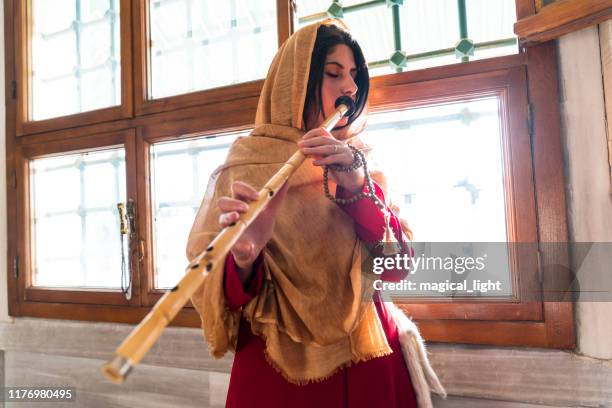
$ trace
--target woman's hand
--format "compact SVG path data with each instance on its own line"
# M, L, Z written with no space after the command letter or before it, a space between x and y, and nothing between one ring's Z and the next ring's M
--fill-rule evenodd
M315 159L312 164L319 166L332 165L350 166L353 162L353 152L345 143L334 138L331 133L323 128L316 128L309 131L303 136L302 140L298 142L298 146L307 157ZM330 174L332 178L336 183L352 193L357 193L363 188L364 178L362 172L358 170L354 170L350 172L343 172L335 171L330 168Z
M231 249L243 283L251 275L253 263L261 251L271 238L277 211L281 202L287 191L288 183L286 183L266 207L243 233ZM219 222L221 226L225 227L237 221L241 215L248 210L248 204L258 198L258 191L248 184L236 180L231 186L232 197L222 197L217 201L217 205L221 212Z

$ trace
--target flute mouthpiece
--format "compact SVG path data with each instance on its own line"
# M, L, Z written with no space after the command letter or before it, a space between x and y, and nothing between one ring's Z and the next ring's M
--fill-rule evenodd
M341 96L336 99L335 104L335 108L337 108L342 104L346 105L348 109L349 110L343 115L347 117L351 115L355 112L355 104L353 100L349 97L345 95L346 96Z
M121 356L116 356L113 360L107 363L102 367L102 371L105 376L110 380L118 384L123 383L125 379L128 375L132 369L132 365L129 360Z

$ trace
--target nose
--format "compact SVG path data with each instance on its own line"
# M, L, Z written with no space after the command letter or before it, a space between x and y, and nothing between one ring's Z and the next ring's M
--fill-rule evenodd
M358 87L355 81L352 77L351 75L347 75L342 87L342 94L347 96L354 97L358 91Z

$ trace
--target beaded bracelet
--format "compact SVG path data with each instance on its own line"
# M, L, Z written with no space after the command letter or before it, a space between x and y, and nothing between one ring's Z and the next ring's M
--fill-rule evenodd
M341 168L350 168L354 170L362 166L364 170L365 185L367 186L367 192L360 192L347 199L341 198L336 198L330 195L328 181L328 172L330 167L334 170L333 166L325 166L323 176L324 180L324 193L327 198L336 203L343 205L353 203L364 198L370 198L384 214L385 225L383 238L379 245L382 245L382 251L383 255L388 256L394 255L400 252L401 248L395 237L390 225L391 214L384 203L376 196L373 184L367 169L367 164L363 152L352 146L348 145L353 151L354 159L352 165ZM339 170L343 172L348 170Z
M364 198L369 198L382 210L386 210L386 207L382 201L376 196L373 184L367 169L367 163L363 152L351 145L348 145L353 152L354 159L352 164L349 166L325 166L323 176L325 196L332 201L342 205L351 204ZM365 183L367 187L367 192L362 191L349 198L336 198L331 195L329 191L328 178L329 167L336 171L337 167L339 171L350 171L355 170L363 165Z
M353 162L348 166L337 165L333 164L328 166L335 171L346 172L350 172L355 170L359 168L364 165L364 161L362 152L361 152L355 147L351 145L346 145L352 150L353 156Z

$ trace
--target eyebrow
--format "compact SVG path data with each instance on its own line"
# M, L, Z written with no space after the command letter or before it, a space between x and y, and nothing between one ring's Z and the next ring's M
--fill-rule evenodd
M337 65L339 68L344 69L344 66L338 62L334 61L329 61L331 62L328 62L324 65L332 64ZM357 71L357 69L358 68L354 67L349 71Z

